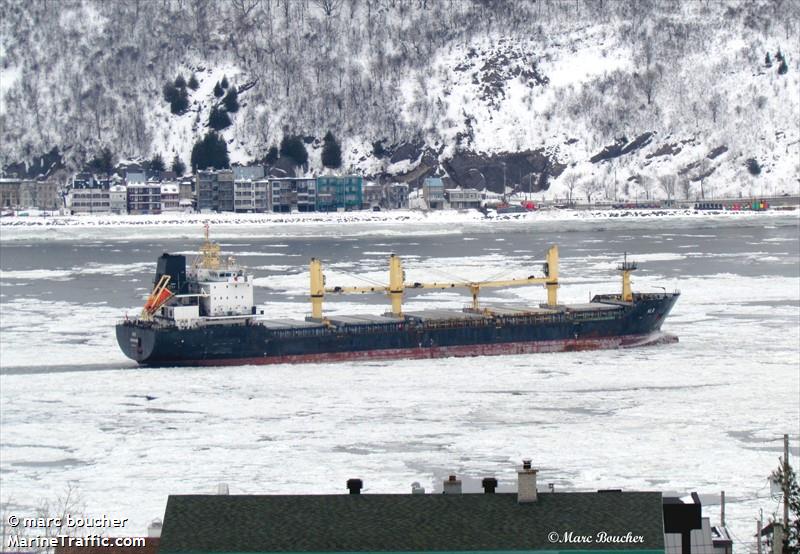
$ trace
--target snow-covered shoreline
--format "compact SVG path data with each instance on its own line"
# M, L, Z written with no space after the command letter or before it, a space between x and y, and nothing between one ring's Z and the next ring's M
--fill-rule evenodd
M0 220L0 242L33 239L40 236L49 238L79 239L86 230L104 230L103 238L131 238L130 233L144 231L150 236L169 236L208 224L215 227L225 235L248 234L256 229L293 230L303 235L314 229L335 227L334 234L342 234L343 225L361 234L368 234L370 229L411 229L430 228L433 234L462 226L490 226L510 224L532 225L554 223L585 223L618 221L627 225L637 221L685 220L711 223L768 221L781 218L800 219L800 210L772 210L764 212L724 211L699 211L691 209L634 209L606 210L555 210L510 214L496 214L491 211L488 217L477 211L446 211L426 212L415 210L401 210L382 212L311 213L289 214L272 213L242 214L227 213L197 214L173 213L154 215L136 215L24 216L7 217ZM43 230L48 232L43 236L39 233Z

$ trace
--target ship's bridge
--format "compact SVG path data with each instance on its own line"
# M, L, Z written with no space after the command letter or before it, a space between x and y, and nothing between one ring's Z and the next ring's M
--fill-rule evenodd
M245 273L232 257L223 258L220 254L220 246L209 239L207 226L206 228L206 239L200 250L200 255L189 272L189 285L190 293L199 295L201 315L214 317L219 316L252 315L254 311L253 286L253 277Z
M207 316L249 315L253 313L254 302L253 285L253 278L237 266L215 269L197 268L196 279L189 282L190 292L200 295L201 314Z

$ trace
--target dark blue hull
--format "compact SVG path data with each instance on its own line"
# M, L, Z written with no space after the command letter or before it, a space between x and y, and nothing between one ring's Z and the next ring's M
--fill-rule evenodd
M295 363L366 359L415 358L484 355L620 347L647 343L649 339L664 341L670 336L659 333L663 322L677 300L679 293L636 294L632 303L619 303L623 308L613 312L569 311L534 317L492 317L478 322L462 320L428 325L407 321L390 328L366 325L353 328L322 328L275 331L258 324L257 320L248 320L240 324L209 325L186 329L158 326L147 322L133 321L120 323L116 329L119 346L129 358L147 365L197 365ZM594 302L615 302L615 296L596 296Z

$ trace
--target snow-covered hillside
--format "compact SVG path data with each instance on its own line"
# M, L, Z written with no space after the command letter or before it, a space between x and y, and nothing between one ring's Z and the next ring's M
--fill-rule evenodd
M212 89L224 76L239 92L240 111L231 114L232 125L223 131L232 163L259 160L286 135L306 136L310 163L299 172L321 173L321 138L329 129L342 141L344 162L339 171L360 173L377 180L403 180L417 186L426 175L443 175L455 185L501 190L504 185L564 198L636 198L797 193L800 186L800 2L595 2L587 0L545 2L385 0L327 2L303 0L180 1L113 3L85 0L54 5L43 1L0 0L0 97L1 164L31 160L57 146L70 168L78 168L105 145L121 158L148 158L158 152L169 163L176 155L188 164L193 143L206 133L211 108L220 104ZM194 74L198 81L185 114L173 115L161 92L165 83Z

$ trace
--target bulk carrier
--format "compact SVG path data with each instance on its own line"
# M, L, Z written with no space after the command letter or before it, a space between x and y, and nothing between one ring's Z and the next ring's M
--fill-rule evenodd
M541 275L503 281L407 283L399 256L390 256L388 286L351 287L326 287L320 260L310 260L310 293L311 315L302 319L281 319L270 317L268 309L255 306L253 296L253 277L232 259L220 256L220 246L210 240L206 226L205 241L196 260L188 268L185 256L164 254L158 259L153 289L139 317L124 320L115 327L118 343L125 355L143 365L214 365L295 363L371 359L426 358L530 353L626 347L677 341L677 337L661 332L662 323L679 297L680 292L632 293L630 275L638 266L626 259L618 267L622 279L621 293L595 295L589 303L565 304L558 303L559 263L557 246L549 247ZM391 310L383 315L323 315L323 302L327 294L384 293L390 297ZM435 309L405 312L402 304L406 290L467 288L472 294L472 304L462 310ZM478 302L481 288L504 287L538 284L545 286L548 301L537 306L503 305L483 306Z

